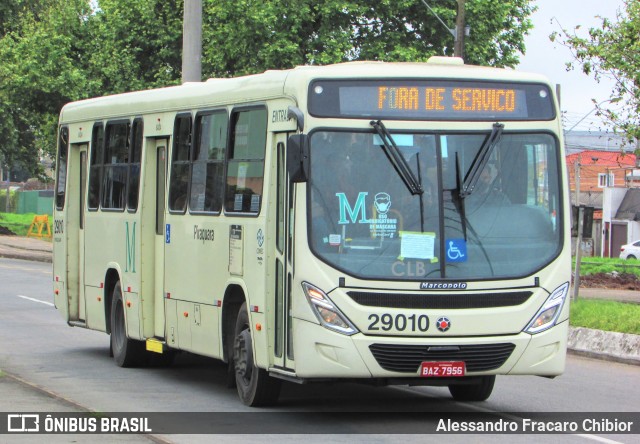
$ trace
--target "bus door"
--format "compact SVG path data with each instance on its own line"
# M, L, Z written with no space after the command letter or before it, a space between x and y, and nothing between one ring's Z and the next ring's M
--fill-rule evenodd
M276 246L275 253L276 261L275 286L274 293L275 297L274 342L274 363L276 367L292 370L295 368L293 352L292 333L292 320L290 314L290 290L293 273L293 249L294 189L287 176L286 163L286 145L288 134L279 134L275 135L277 169L276 224Z
M79 226L78 245L78 306L79 320L86 320L85 282L85 234L84 230L85 220L85 208L87 185L87 145L81 145L79 151L80 158L79 167L80 194L79 199L79 215L78 222Z
M156 159L155 166L155 234L154 244L155 248L154 261L154 336L160 338L165 338L164 277L165 241L165 204L167 161L168 143L169 139L156 139L154 154Z

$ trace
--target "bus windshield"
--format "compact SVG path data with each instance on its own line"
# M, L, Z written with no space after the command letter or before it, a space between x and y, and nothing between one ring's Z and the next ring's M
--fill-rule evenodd
M472 193L461 189L480 153L490 136L490 132L440 133L391 133L394 142L422 189L423 193L412 193L388 156L381 136L374 132L320 130L310 136L309 225L308 232L311 249L318 258L348 274L359 278L415 280L516 278L530 275L545 266L558 255L562 247L561 222L558 218L561 190L558 143L552 135L540 132L511 133L504 131L478 169Z

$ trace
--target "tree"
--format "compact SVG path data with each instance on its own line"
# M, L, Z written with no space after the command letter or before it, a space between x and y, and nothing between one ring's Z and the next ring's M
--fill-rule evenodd
M14 1L15 8L5 10L11 12L7 33L0 38L0 77L0 112L3 118L0 124L0 155L4 164L10 169L20 167L36 175L42 174L39 157L44 154L52 155L55 150L55 136L57 117L63 104L83 97L83 91L89 90L91 82L87 77L82 55L85 51L82 45L90 9L89 0L50 0L46 1Z
M424 6L420 0L380 0L376 2L357 0L273 0L265 3L259 0L205 0L203 71L219 77L258 72L274 68L289 68L297 65L334 63L353 60L423 61L434 55L453 55L453 37ZM524 52L524 37L532 26L529 16L534 10L530 0L466 0L466 19L471 28L471 36L465 40L468 63L497 66L515 66L518 62L518 54ZM455 23L458 3L454 0L431 2L433 10L452 28Z
M98 82L98 88L93 95L103 95L166 86L179 83L181 76L181 64L183 0L99 0L99 9L91 19L91 41L88 46L89 68L90 76Z
M612 78L615 83L608 102L622 104L621 110L613 110L593 100L598 115L611 124L615 131L626 136L631 143L640 139L640 2L633 0L624 0L624 10L618 12L615 21L604 18L600 27L590 28L586 37L578 35L580 26L571 31L564 30L551 34L551 40L559 42L572 50L575 60L567 62L567 69L573 69L577 63L585 74L591 75L598 81L603 78Z

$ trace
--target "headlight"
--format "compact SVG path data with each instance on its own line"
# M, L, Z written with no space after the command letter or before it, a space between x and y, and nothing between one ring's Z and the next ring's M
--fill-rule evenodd
M358 331L333 303L323 291L308 283L303 282L302 286L307 299L320 323L327 328L346 335L352 335L358 332Z
M552 294L551 294L534 317L525 330L527 333L536 334L546 330L554 326L562 310L569 288L569 282L566 282L554 290Z

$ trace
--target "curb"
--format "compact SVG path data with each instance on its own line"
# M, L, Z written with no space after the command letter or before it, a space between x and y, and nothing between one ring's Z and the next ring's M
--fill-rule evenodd
M52 263L52 257L51 253L34 251L35 250L30 250L14 248L6 248L0 245L0 257L11 259L27 260L32 261L43 262L48 263Z
M590 329L582 327L569 327L568 342L568 349L576 354L582 355L594 358L634 365L640 365L640 335L628 334Z

